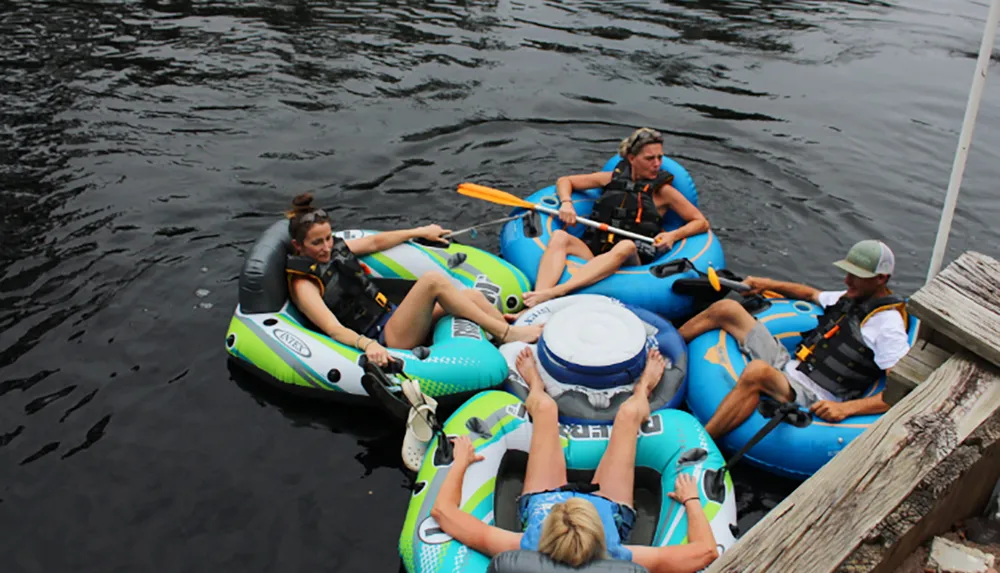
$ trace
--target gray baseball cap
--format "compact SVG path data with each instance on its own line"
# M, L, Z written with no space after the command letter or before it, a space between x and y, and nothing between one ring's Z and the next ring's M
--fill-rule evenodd
M850 250L845 258L832 263L837 267L860 278L870 278L881 274L890 275L894 272L894 255L890 248L881 241L873 240L864 240L855 244Z

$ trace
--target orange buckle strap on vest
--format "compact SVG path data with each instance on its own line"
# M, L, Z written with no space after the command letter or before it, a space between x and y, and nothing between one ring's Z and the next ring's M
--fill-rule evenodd
M642 193L647 192L649 187L648 182L639 192L637 195L637 205L638 203L637 215L635 219L635 223L640 223L643 211Z
M816 345L814 345L807 347L804 345L800 345L800 347L796 352L796 358L801 361L805 361L806 358L813 353ZM840 324L836 324L822 336L822 339L827 340L833 337L840 331Z
M795 355L797 359L801 362L805 362L809 355L811 355L814 347L807 347L801 344L798 350L797 350Z
M375 297L376 302L382 307L387 308L388 301L386 296L382 292L378 292Z

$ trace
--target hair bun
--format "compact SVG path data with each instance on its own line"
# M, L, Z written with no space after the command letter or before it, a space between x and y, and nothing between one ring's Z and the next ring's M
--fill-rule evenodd
M311 193L306 192L298 195L293 199L292 203L294 207L298 210L311 208L311 205L314 198Z

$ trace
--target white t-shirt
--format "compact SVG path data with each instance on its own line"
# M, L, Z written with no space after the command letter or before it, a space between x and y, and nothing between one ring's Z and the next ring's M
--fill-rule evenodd
M910 349L909 339L901 313L894 311L882 311L874 315L862 326L861 331L865 343L874 353L874 361L883 371L892 368ZM807 375L797 369L801 361L793 358L784 366L784 373L796 383L813 391L820 400L840 401L837 397L811 380ZM825 308L835 304L847 291L823 291L818 296L818 303Z

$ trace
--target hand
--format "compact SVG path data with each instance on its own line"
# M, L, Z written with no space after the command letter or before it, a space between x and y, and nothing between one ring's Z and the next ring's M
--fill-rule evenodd
M470 438L466 434L453 439L453 452L454 464L466 467L474 463L481 461L486 458L482 454L477 454Z
M852 410L849 404L842 402L829 401L825 400L821 400L812 404L809 409L815 415L829 422L840 422L853 414Z
M389 363L390 356L387 350L380 344L377 341L373 340L365 346L365 354L369 361L380 367L384 367Z
M759 294L765 290L768 290L768 286L770 283L770 279L758 277L748 276L743 279L743 283L749 286L750 289L742 293L744 297Z
M446 244L450 241L442 236L452 233L451 230L443 228L439 225L435 224L430 224L416 229L417 237L427 239L427 240L441 242Z
M659 250L664 251L669 250L674 246L675 238L673 234L669 232L661 232L654 237L653 246Z
M697 498L699 495L697 482L691 475L682 473L678 475L675 481L675 487L673 492L667 493L670 498L679 503L684 504L684 500L692 498Z
M562 201L558 211L560 220L567 226L572 226L576 224L577 220L577 214L571 201Z

